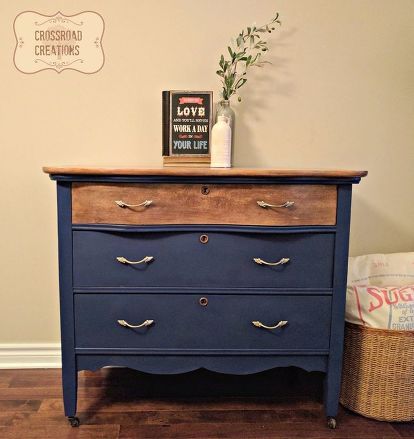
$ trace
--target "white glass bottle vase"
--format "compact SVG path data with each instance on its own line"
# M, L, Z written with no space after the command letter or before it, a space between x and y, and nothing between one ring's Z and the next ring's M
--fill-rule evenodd
M230 100L222 100L217 103L216 110L215 122L217 122L219 116L224 116L228 118L228 122L230 126L231 130L231 145L232 149L231 156L231 163L234 159L234 152L235 130L235 113L230 104Z
M215 167L226 168L231 167L231 142L232 134L231 129L228 118L225 116L217 116L217 123L213 126L211 134L211 167Z

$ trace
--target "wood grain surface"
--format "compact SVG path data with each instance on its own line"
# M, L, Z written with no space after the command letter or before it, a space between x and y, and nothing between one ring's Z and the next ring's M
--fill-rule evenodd
M97 439L140 438L178 438L205 439L210 438L247 439L291 439L295 438L318 439L326 438L345 439L391 439L414 438L414 423L395 424L367 419L341 408L338 417L338 429L331 431L326 426L322 404L323 373L307 373L295 368L273 370L249 376L235 376L216 374L202 370L188 374L169 376L149 375L126 369L105 369L95 372L79 372L79 400L78 413L81 423L79 428L70 427L62 411L60 369L0 370L0 380L4 384L0 389L0 438L5 439L40 439L72 438Z
M210 224L280 226L297 225L334 225L336 221L336 203L337 191L335 185L269 185L245 184L241 185L229 184L222 185L178 184L117 184L73 183L72 196L72 216L73 223L149 225L154 224ZM129 204L138 204L150 199L153 203L149 207L121 208L115 203L117 199ZM279 205L292 200L295 204L289 208L261 208L256 201L264 201L271 204ZM204 196L203 187L208 189L208 193Z
M121 167L111 168L91 167L69 166L46 166L42 168L45 173L57 175L101 175L159 176L198 176L207 177L211 176L248 177L310 177L333 178L344 178L363 177L367 175L367 171L334 169L281 169L249 168L193 168L189 167L165 168L141 168Z

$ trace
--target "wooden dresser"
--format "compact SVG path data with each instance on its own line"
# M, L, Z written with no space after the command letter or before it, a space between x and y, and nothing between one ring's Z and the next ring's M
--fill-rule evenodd
M229 374L249 374L276 367L296 366L311 371L326 371L325 408L329 427L335 428L340 385L343 341L345 296L352 186L368 173L357 171L171 168L157 169L106 169L45 167L44 171L57 181L62 357L64 406L71 425L76 426L77 372L86 369L94 370L108 365L129 367L146 372L160 374L180 373L202 368Z

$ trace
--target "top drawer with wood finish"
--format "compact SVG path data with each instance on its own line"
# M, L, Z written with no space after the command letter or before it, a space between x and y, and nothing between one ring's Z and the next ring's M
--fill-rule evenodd
M236 225L281 226L316 225L336 225L337 186L333 185L247 184L157 184L153 183L133 184L73 183L72 196L72 221L76 224L115 224L138 225L167 224L213 224Z

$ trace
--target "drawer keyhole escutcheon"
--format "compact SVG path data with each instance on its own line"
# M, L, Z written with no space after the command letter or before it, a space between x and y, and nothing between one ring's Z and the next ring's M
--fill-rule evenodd
M208 195L210 192L210 190L208 186L204 185L201 188L201 193L204 195Z
M208 304L208 299L205 297L201 297L199 300L199 304L202 306L207 306Z
M208 235L206 234L202 234L199 239L202 244L204 244L208 243L209 239Z

